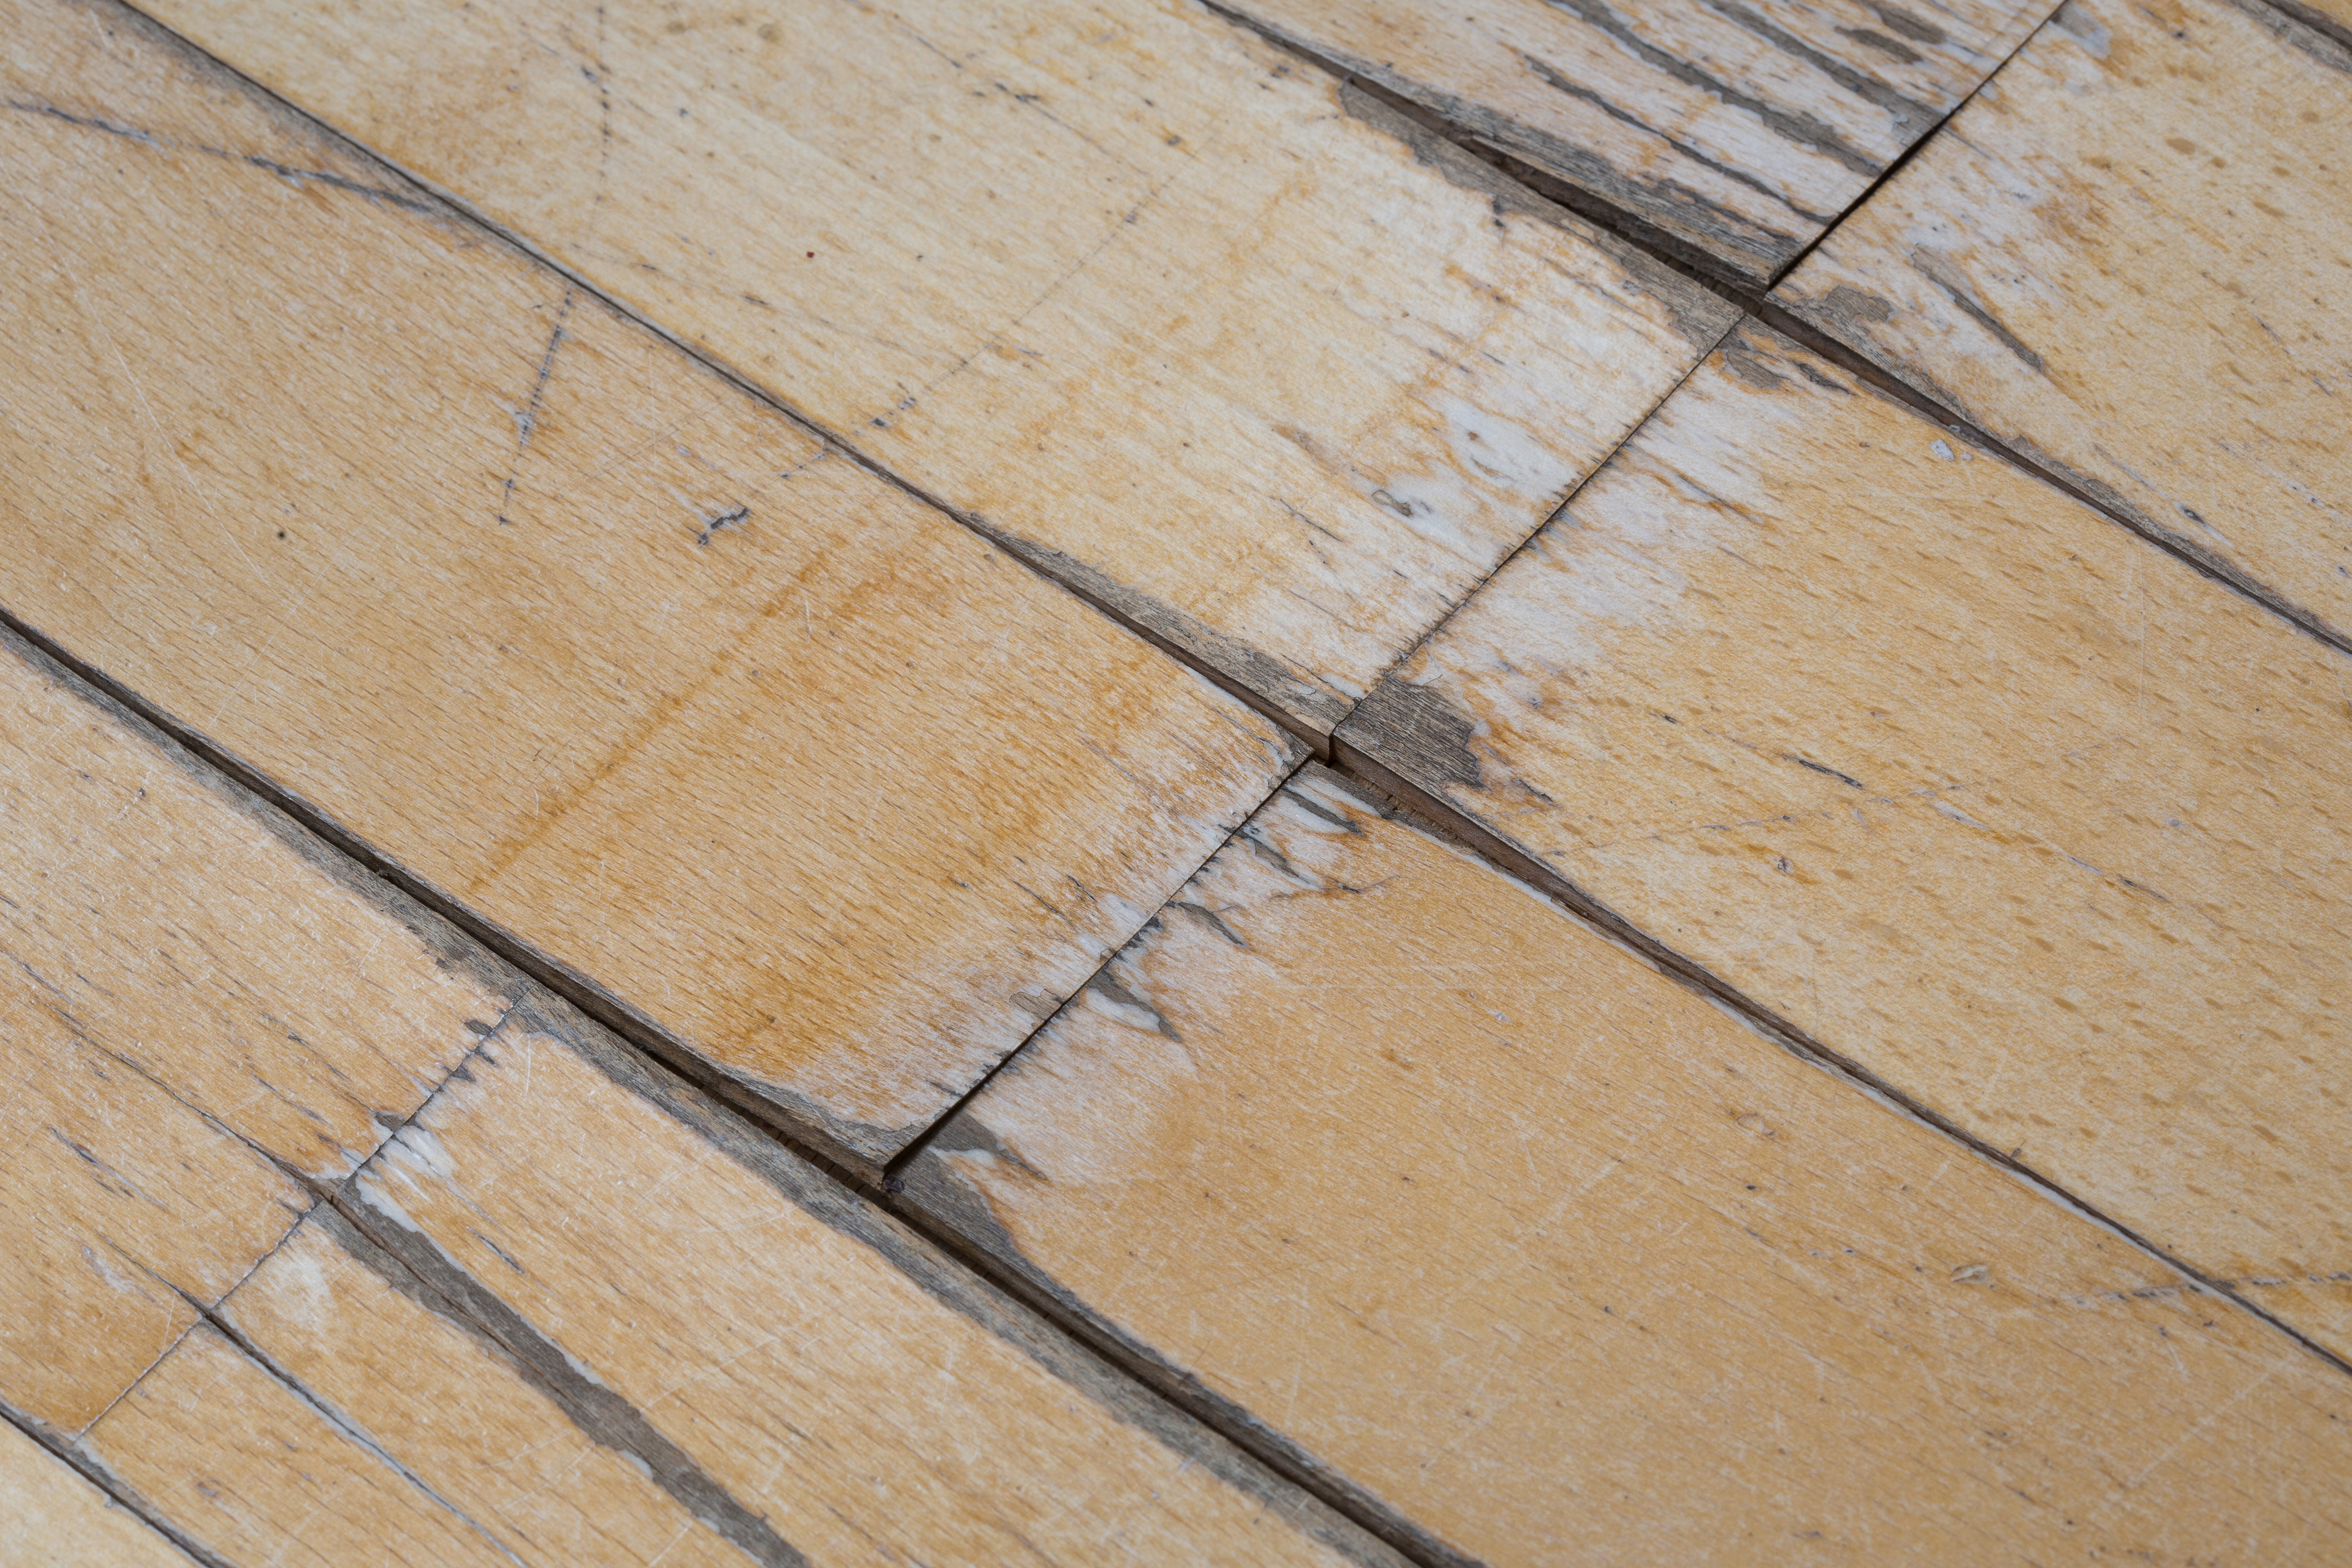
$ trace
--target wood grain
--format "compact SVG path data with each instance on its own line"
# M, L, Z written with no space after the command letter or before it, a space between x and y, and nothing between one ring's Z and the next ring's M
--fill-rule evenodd
M79 1568L83 1565L119 1564L128 1568L185 1568L191 1560L168 1541L15 1427L0 1420L0 1558L21 1568Z
M575 1016L525 1007L351 1184L342 1201L360 1227L416 1281L494 1337L542 1392L603 1447L632 1453L655 1481L754 1559L767 1563L1076 1561L1394 1563L1385 1549L1087 1357L869 1206L851 1198L699 1095L656 1077ZM433 1418L415 1392L390 1390L339 1358L369 1300L294 1258L285 1269L265 1268L226 1310L275 1357L323 1369L362 1426L410 1435L402 1460L424 1477L483 1459L458 1444L468 1420ZM412 1355L431 1338L395 1328ZM494 1384L478 1357L467 1375Z
M294 1172L328 1181L348 1175L504 1012L505 1000L411 941L387 942L385 916L363 893L336 881L265 812L121 716L93 706L14 637L0 638L0 1398L26 1417L71 1435L98 1415L195 1320L194 1303L216 1302L291 1226L310 1202Z
M2343 1078L2352 1060L2352 661L2107 521L1760 331L1749 329L1695 375L1584 493L1349 724L1350 743L1549 868L1573 889L1923 1104L2342 1352L2352 1350L2352 1127Z
M882 1161L1020 1041L1216 847L1300 754L1278 728L950 521L824 448L803 430L134 19L111 8L9 2L0 131L24 215L0 232L0 313L37 325L0 366L8 405L0 602L339 823L425 883L477 910L777 1105L854 1163Z
M2342 195L2352 172L2352 51L2258 5L2218 0L2075 0L2042 30L1982 95L1776 291L1780 301L2171 545L2352 647L2352 329L2344 311L2352 226Z
M1484 863L1380 812L1334 774L1308 769L918 1157L908 1192L942 1219L1443 1538L1440 1548L1488 1563L2335 1560L2352 1548L2352 1385L2318 1357L1939 1134L1794 1057Z
M1918 8L1859 0L1748 5L1732 0L1657 0L1620 8L1601 0L1492 0L1475 6L1388 6L1364 0L1240 0L1233 8L1272 34L1439 114L1473 140L1517 158L1657 228L1696 253L1696 259L1748 284L1769 284L1897 158L1982 82L2048 13L2047 0L1966 0Z
M759 5L711 13L646 0L546 0L462 11L412 1L166 0L151 10L187 37L518 235L607 294L718 358L1053 572L1251 689L1316 736L1554 508L1728 323L1721 303L1275 49L1186 0L921 0L891 7Z

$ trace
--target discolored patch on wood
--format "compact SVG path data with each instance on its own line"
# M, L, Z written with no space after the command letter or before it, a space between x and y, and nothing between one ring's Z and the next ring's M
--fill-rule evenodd
M1752 326L1686 384L1540 536L1398 673L1476 733L1477 790L1377 731L1341 731L1353 744L1667 949L1988 1146L2002 1151L2214 1279L2244 1283L2285 1321L2340 1353L2352 1350L2352 1129L2334 1084L2352 1052L2344 1020L2352 966L2352 830L2338 805L2352 785L2347 658L2077 502L1956 439L1888 395L1856 396L1812 356Z
M2337 296L2352 226L2338 195L2352 175L2352 49L2263 4L2183 0L2142 9L2108 0L2071 0L1968 108L1774 292L1777 300L2095 499L2138 529L2332 640L2352 648L2352 444L2343 405L2352 341Z
M2006 1170L1805 1061L1481 861L1429 837L1310 764L1185 889L1245 941L1181 919L1159 921L1113 961L1122 988L1150 996L1182 1042L1089 995L1066 1008L908 1166L906 1197L1176 1384L1195 1384L1366 1507L1410 1522L1437 1561L1783 1559L1794 1539L1900 1554L2127 1552L2188 1558L2226 1541L2318 1559L2343 1548L2345 1523L2313 1512L2352 1480L2352 1393L2336 1368Z
M0 310L48 324L0 363L9 486L0 496L0 603L375 852L432 898L465 909L703 1072L727 1075L809 1138L872 1172L950 1107L1142 922L1304 753L1277 725L563 279L446 212L399 179L121 11L26 1L9 32L0 134L26 205L0 235Z
M1529 164L1687 246L1706 267L1750 285L1770 283L1893 163L1983 81L2049 12L2046 2L1997 0L1937 7L1933 23L1902 7L1837 1L1802 7L1686 0L1625 7L1599 0L1507 0L1476 7L1402 8L1353 0L1220 0L1219 9L1447 121L1458 133Z

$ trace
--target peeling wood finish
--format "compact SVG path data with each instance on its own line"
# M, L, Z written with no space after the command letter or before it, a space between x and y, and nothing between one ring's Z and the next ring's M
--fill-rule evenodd
M1525 162L1664 230L1738 280L1766 285L1869 188L1871 183L1986 79L2050 11L2046 0L1963 0L1916 8L1860 0L1672 0L1614 6L1606 0L1502 0L1396 7L1365 0L1237 0L1232 9L1276 36L1442 116L1469 137Z
M1113 1331L1206 1384L1465 1555L1490 1563L2081 1560L2336 1562L2352 1547L2352 1386L2317 1356L1932 1131L1807 1064L1487 866L1379 811L1332 773L1304 772L918 1157L908 1194L1003 1259L1097 1313Z
M1342 740L1546 866L1576 890L1919 1102L2344 1354L2352 1352L2352 662L2108 521L1754 328L1698 372L1575 501L1349 724Z
M2352 646L2352 339L2345 305L2352 285L2352 224L2344 200L2352 165L2352 51L2255 2L2075 0L2038 34L1984 93L1777 290L1780 301L2170 544Z
M21 1568L63 1568L78 1564L120 1565L123 1568L187 1568L192 1561L168 1541L15 1427L0 1420L0 1558Z
M516 234L610 296L726 363L1037 562L1058 563L1102 601L1262 696L1316 737L1538 523L1701 353L1678 321L1721 310L1682 279L1628 259L1563 213L1510 209L1450 182L1333 80L1185 0L695 8L645 0L549 0L463 10L403 0L342 5L167 0L148 9L194 41Z
M1279 729L946 518L828 451L782 417L121 11L9 3L0 132L20 213L0 234L0 315L29 324L0 369L7 405L0 602L379 849L772 1100L852 1162L881 1163L1025 1037L1263 799L1300 752Z
M67 1436L84 1428L195 1321L194 1303L216 1302L296 1221L310 1201L296 1173L328 1182L348 1175L505 1012L504 999L410 944L386 945L383 915L363 897L325 879L230 787L183 764L135 727L86 702L11 637L0 639L0 1065L10 1089L0 1103L0 1402Z

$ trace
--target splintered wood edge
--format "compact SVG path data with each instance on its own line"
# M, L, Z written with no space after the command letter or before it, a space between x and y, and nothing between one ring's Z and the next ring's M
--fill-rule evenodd
M156 716L133 694L52 648L0 610L0 657L13 657L152 747L161 759L277 837L320 875L407 930L439 963L460 972L509 1004L493 1033L519 1028L551 1035L616 1085L690 1130L820 1223L868 1248L938 1301L1007 1343L1110 1415L1276 1512L1307 1534L1359 1563L1398 1568L1402 1560L1320 1498L1286 1486L1233 1442L1121 1373L1027 1304L1013 1299L856 1190L856 1176L781 1142L773 1131L674 1069L656 1050L614 1028L402 887L403 874L324 820L305 822L247 766ZM559 1348L440 1256L430 1242L383 1220L356 1195L357 1173L335 1187L303 1180L326 1201L310 1212L341 1241L366 1239L352 1255L438 1315L499 1349L594 1442L636 1454L681 1503L761 1562L784 1561L763 1523L655 1431L642 1415L580 1377ZM203 1317L289 1387L301 1386L212 1312ZM168 1529L172 1541L209 1564L219 1561ZM102 1477L110 1494L136 1499L119 1479Z

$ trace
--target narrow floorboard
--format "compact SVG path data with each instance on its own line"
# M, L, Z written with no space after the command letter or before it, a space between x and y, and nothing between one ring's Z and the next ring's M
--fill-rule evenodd
M1442 116L1465 136L1529 164L1653 226L1710 268L1753 286L1770 284L1900 156L1985 79L2049 12L2049 0L1948 0L1921 7L1864 0L1741 4L1734 0L1652 0L1615 6L1603 0L1483 0L1477 5L1381 5L1371 0L1237 0L1231 8L1278 37Z

